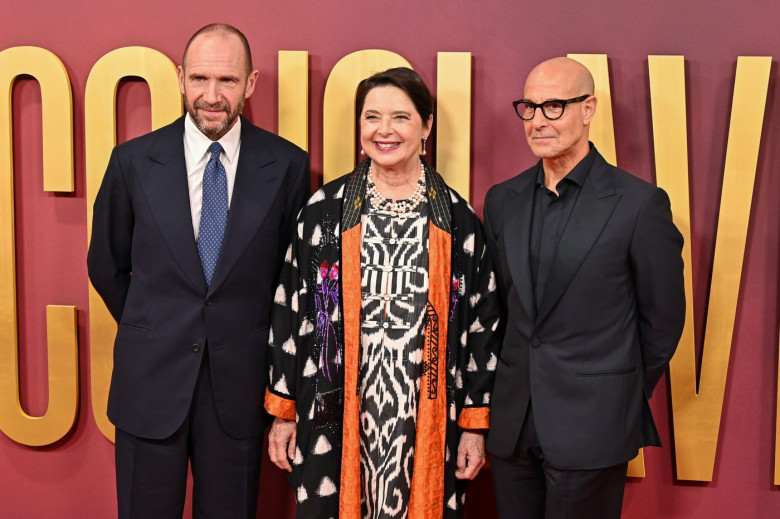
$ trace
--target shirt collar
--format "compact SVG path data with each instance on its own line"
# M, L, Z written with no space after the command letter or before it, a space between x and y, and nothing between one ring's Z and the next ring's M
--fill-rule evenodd
M188 113L185 118L185 125L184 134L185 142L189 149L192 157L195 157L197 161L202 160L208 152L209 147L213 141L211 140L199 130ZM217 141L223 146L223 154L229 163L233 164L237 159L241 138L241 117L238 117L236 122L230 130Z
M596 149L592 142L589 142L589 153L559 182L571 182L581 187L584 183L592 166L595 159ZM544 168L541 160L539 160L536 181L537 186L544 185Z

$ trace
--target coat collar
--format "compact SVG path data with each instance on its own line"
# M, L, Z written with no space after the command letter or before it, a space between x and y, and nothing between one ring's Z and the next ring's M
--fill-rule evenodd
M169 250L191 284L199 290L205 291L206 285L193 233L184 151L184 117L182 117L157 131L158 137L146 157L138 157L135 167L140 184L154 218Z
M508 186L514 193L517 198L510 203L507 201L503 208L505 225L505 231L502 235L507 258L508 267L516 289L528 316L534 321L536 316L536 305L534 300L530 260L528 249L530 241L530 224L532 213L535 181L537 168L533 168L509 181ZM540 162L537 167L541 167Z
M139 179L155 219L172 254L192 284L200 291L208 292L193 232L183 146L184 116L173 123L160 129L157 141L148 154L147 162L137 166ZM267 145L262 130L242 118L241 125L242 146L237 165L236 178L222 251L208 294L215 292L224 281L239 259L262 223L281 185L285 170L271 167L276 159Z
M536 319L538 323L546 317L569 285L612 214L621 197L616 191L612 172L610 166L598 153L590 172L586 178L561 238L537 315Z
M235 183L222 250L210 287L209 294L217 290L238 262L261 226L281 187L286 170L281 167L275 167L275 156L268 146L262 130L252 125L242 117L241 148L238 160Z
M342 231L348 230L359 223L366 191L367 175L372 160L366 158L347 176L344 191L343 209L341 223ZM431 209L430 214L431 221L438 227L448 233L452 233L452 215L451 202L449 198L449 189L441 176L420 157L425 170L426 193Z
M505 213L506 229L503 235L508 264L522 303L528 315L537 323L541 322L549 313L571 282L610 217L621 197L616 191L611 167L597 151L592 166L585 180L559 244L554 262L551 269L541 303L537 310L533 295L530 262L528 250L534 191L537 169L533 168L513 179L507 186L520 198L514 203L507 203L504 209ZM541 167L541 161L536 167Z

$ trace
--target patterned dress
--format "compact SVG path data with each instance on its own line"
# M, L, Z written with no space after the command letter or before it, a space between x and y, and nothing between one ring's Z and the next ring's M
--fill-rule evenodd
M399 214L370 208L362 217L363 231L361 243L362 292L361 356L359 380L360 398L361 510L363 519L406 518L412 480L418 398L423 356L424 323L428 286L428 257L426 253L428 241L428 217L427 204L422 204L417 211Z
M482 225L468 204L445 184L440 175L425 164L426 199L417 216L391 223L365 206L366 178L370 162L367 158L355 171L323 186L313 195L298 217L297 233L287 253L276 292L269 349L270 379L264 406L274 416L297 421L296 451L289 480L295 490L298 519L359 519L363 517L407 517L411 519L459 519L463 514L466 482L455 478L458 445L462 429L486 429L489 421L490 394L497 361L499 304L493 267L486 250Z

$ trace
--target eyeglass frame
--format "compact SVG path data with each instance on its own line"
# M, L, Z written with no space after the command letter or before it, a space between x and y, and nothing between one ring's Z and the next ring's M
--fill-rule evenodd
M530 121L535 117L536 109L539 108L546 119L551 120L556 120L561 118L564 114L566 105L585 101L593 95L591 94L586 94L580 96L568 99L550 99L538 104L526 99L521 99L513 102L514 109L519 118L524 121ZM553 102L562 103L562 109L561 114L556 117L549 117L544 109L544 104ZM522 116L518 110L518 105L522 103L529 105L533 107L533 113L531 117L527 119Z

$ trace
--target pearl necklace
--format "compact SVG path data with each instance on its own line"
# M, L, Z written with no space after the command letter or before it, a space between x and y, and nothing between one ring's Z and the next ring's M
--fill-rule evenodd
M373 179L373 164L370 165L367 175L367 194L370 198L372 206L379 210L392 212L397 214L410 212L415 210L425 199L425 171L424 166L421 161L421 169L415 189L408 199L405 200L395 201L382 195L376 186Z

